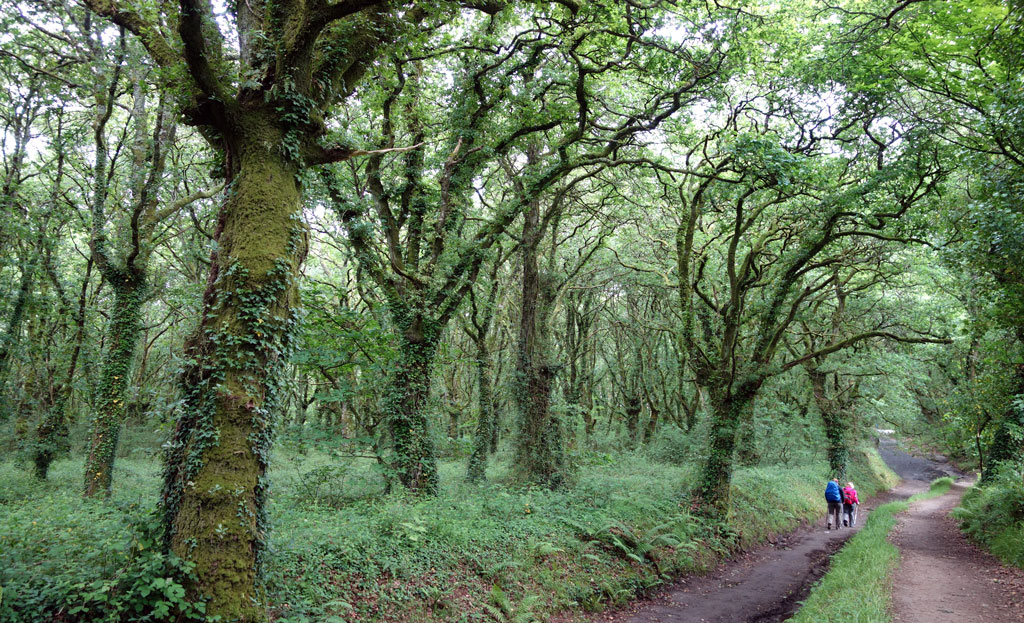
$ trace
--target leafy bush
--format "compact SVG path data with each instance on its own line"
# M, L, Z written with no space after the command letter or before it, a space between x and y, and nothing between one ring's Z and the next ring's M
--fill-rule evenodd
M1006 563L1024 568L1024 464L1004 463L997 471L992 483L985 486L975 486L964 495L960 506L952 514L961 522L961 529L977 542L981 544Z
M0 622L58 620L119 623L140 621L169 622L204 621L205 602L191 603L186 599L184 584L192 570L192 564L160 551L159 523L154 516L141 514L136 508L118 508L90 501L65 497L51 498L42 504L8 509L0 520L0 582L4 589L0 606Z
M705 451L701 448L703 440L700 435L693 435L674 425L668 425L659 429L645 447L645 452L652 460L677 465L682 465L691 463Z

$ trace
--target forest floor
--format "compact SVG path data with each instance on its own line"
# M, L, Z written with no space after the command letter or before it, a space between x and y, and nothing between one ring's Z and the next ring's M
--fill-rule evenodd
M1004 623L1024 621L1024 571L1008 568L967 541L948 514L970 483L946 462L910 456L896 448L893 441L883 440L879 451L889 466L904 479L898 487L862 503L856 527L827 531L823 520L724 563L706 576L683 578L665 589L620 611L600 614L590 620L605 623L658 623L679 622L724 623L772 623L784 621L795 613L815 582L827 572L830 558L865 522L872 508L927 490L932 479L948 475L962 480L942 497L914 502L902 517L893 539L901 551L901 564L894 581L894 617L899 623L926 622Z

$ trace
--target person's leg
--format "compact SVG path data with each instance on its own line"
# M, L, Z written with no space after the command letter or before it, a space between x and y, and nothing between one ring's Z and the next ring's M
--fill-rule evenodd
M857 510L859 505L858 504L854 504L852 505L851 516L851 526L855 525L857 516Z

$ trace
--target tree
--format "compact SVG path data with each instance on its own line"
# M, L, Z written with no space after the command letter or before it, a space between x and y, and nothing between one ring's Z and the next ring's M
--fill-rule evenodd
M848 141L846 155L835 158L819 153L818 119L780 114L774 127L771 113L737 133L727 128L746 119L748 103L759 99L749 94L745 102L725 113L722 131L689 149L682 180L673 182L682 212L676 240L683 336L688 365L695 371L698 383L708 389L712 409L711 451L696 489L697 505L712 516L727 512L735 442L751 401L768 378L804 362L874 337L914 340L918 338L873 329L779 363L775 359L789 327L834 280L829 268L845 259L844 240L864 237L895 241L908 237L891 228L899 219L935 189L942 176L931 148L921 141L912 149L895 148L898 136ZM775 95L763 95L770 109ZM866 128L871 126L871 119L860 119Z
M352 145L322 143L326 114L348 102L370 65L391 42L424 21L446 20L447 3L436 15L419 6L396 12L386 2L237 2L225 19L219 21L209 1L182 0L176 10L129 6L113 0L87 0L87 7L134 35L156 64L163 86L175 95L186 121L199 129L222 158L221 173L230 186L214 233L215 243L199 326L185 348L191 364L182 379L186 403L169 447L162 495L168 548L195 563L197 582L189 587L191 598L208 597L207 613L230 620L257 621L266 619L259 579L266 535L266 469L275 412L283 397L281 369L292 347L297 318L297 273L306 253L306 236L299 214L302 171L309 167L347 159L359 153ZM237 58L226 50L229 27L238 46Z
M431 492L436 488L436 463L425 406L429 392L428 378L441 337L495 247L522 214L525 223L520 253L533 258L534 250L524 250L544 238L546 224L555 214L539 217L539 204L572 187L622 156L638 134L652 130L708 87L723 56L716 33L697 34L713 18L697 10L694 31L686 41L668 46L649 30L661 7L638 13L611 3L554 3L533 8L542 28L509 11L465 24L469 39L453 64L439 55L412 56L413 62L395 57L377 82L382 83L379 149L367 161L366 170L351 167L347 176L325 180L332 205L345 226L362 271L382 294L401 352L387 396L394 469L409 489ZM662 66L668 73L643 89L629 82L630 67ZM523 382L549 387L544 365L537 363ZM438 127L448 132L438 140L431 140L429 119L445 119ZM390 151L400 143L426 146L394 158ZM455 90L429 80L447 72L454 78ZM534 280L539 275L525 259L530 292L540 292ZM499 185L514 178L514 191ZM599 86L608 83L608 95L599 95Z

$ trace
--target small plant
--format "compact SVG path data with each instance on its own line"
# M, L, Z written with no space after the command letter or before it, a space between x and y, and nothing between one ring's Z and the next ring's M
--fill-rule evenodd
M513 603L503 590L496 584L492 586L489 596L489 603L483 605L486 611L497 623L540 623L540 619L532 612L540 600L538 595L527 595L517 604Z

